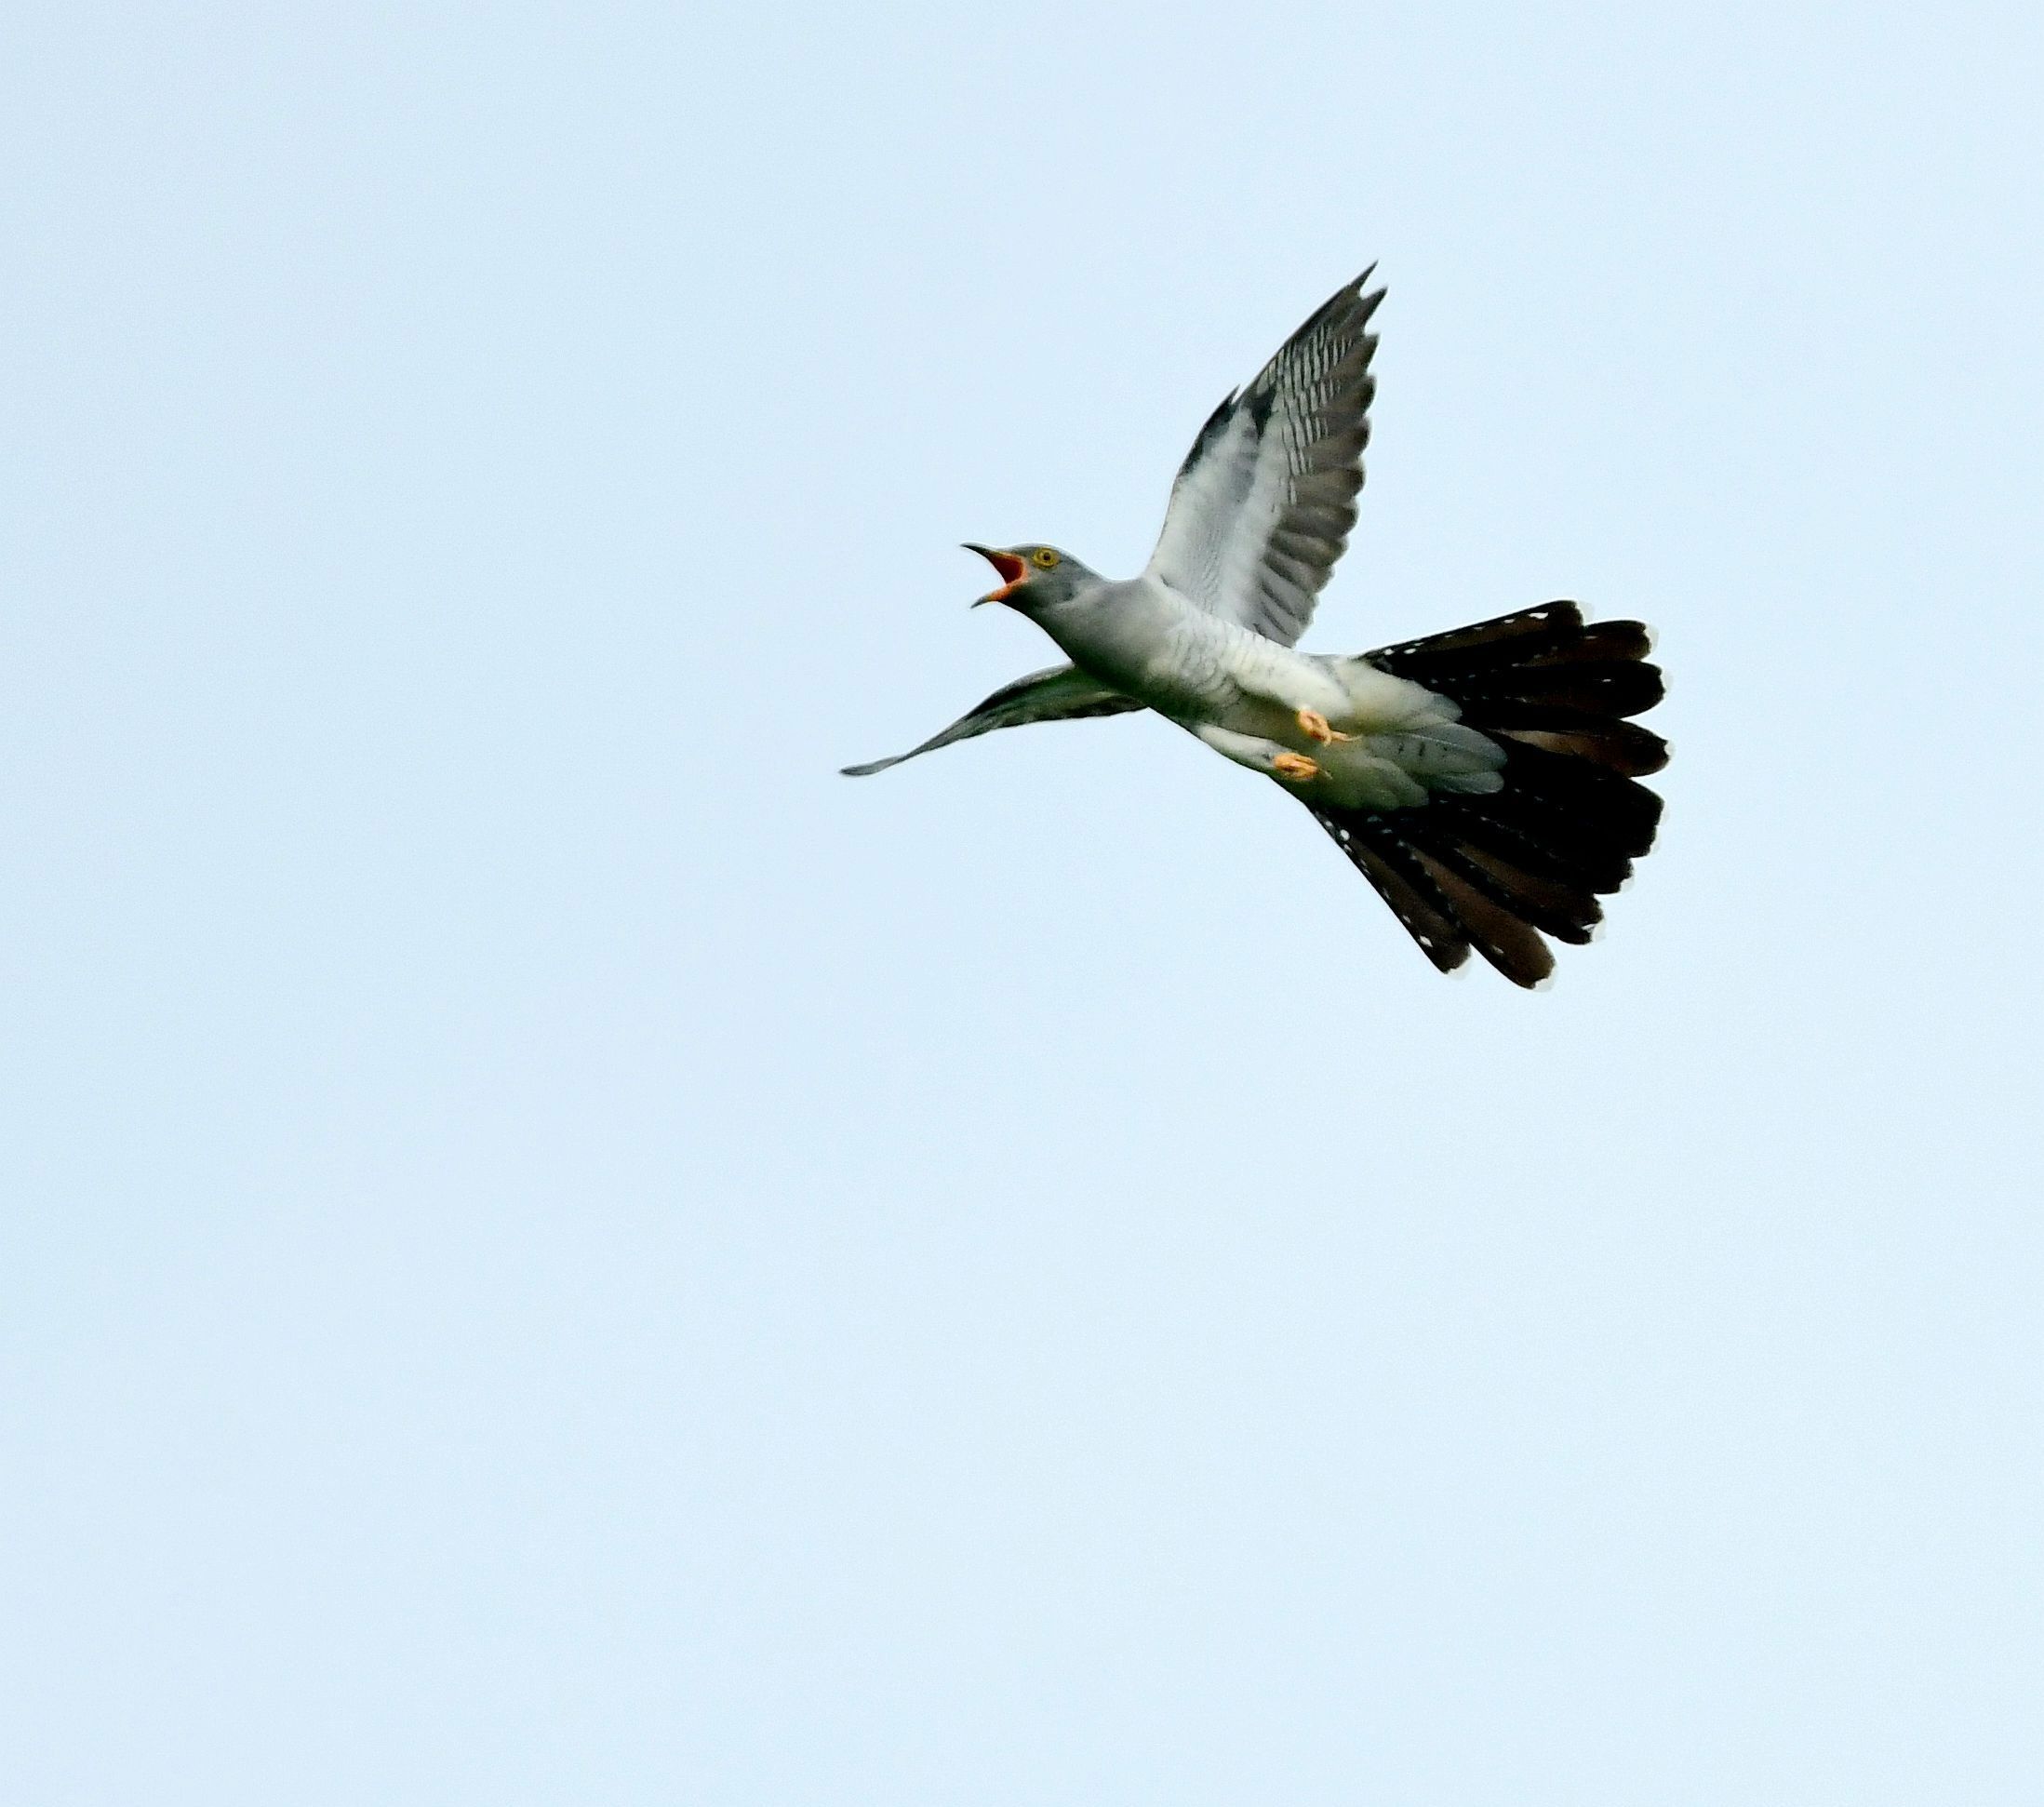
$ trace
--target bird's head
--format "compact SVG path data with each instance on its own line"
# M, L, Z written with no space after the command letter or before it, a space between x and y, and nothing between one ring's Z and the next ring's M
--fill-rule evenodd
M1037 544L995 549L968 542L966 549L977 553L994 566L1002 582L996 589L978 598L975 604L1000 601L1025 612L1067 599L1084 587L1100 580L1083 563L1053 547Z

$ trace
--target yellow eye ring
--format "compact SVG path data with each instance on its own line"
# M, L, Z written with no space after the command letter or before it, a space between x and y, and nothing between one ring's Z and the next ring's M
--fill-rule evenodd
M1032 562L1040 569L1047 570L1055 567L1060 561L1060 555L1049 547L1038 547L1032 555Z

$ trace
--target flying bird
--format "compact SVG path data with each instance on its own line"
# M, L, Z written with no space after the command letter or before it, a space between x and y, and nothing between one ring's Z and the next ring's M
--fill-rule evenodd
M1312 654L1294 649L1356 522L1378 339L1369 328L1385 291L1367 290L1374 265L1316 310L1247 387L1227 396L1205 422L1176 475L1161 536L1144 571L1130 580L1108 580L1055 545L967 546L993 565L1000 584L978 601L1003 603L1041 626L1069 661L1017 679L911 752L844 770L860 777L995 729L1153 710L1299 800L1361 871L1436 969L1452 971L1475 951L1516 984L1536 987L1554 969L1546 939L1585 944L1603 916L1599 897L1619 890L1655 838L1662 800L1637 780L1666 765L1666 743L1627 718L1651 709L1664 690L1647 628L1632 621L1587 623L1574 602L1558 601L1359 655Z

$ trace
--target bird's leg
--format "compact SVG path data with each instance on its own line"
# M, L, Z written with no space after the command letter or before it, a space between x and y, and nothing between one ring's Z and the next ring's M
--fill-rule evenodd
M1300 707L1295 714L1298 727L1309 739L1323 745L1332 743L1353 741L1355 736L1333 729L1324 715L1308 707Z
M1305 783L1320 775L1319 763L1272 740L1230 729L1210 722L1191 725L1197 738L1230 759L1251 770L1296 783Z

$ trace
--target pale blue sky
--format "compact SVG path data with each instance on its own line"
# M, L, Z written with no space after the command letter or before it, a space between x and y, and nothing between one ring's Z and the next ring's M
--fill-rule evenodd
M10 1025L1 1053L0 1795L22 1807L1283 1802L1289 1807L2029 1807L2044 1770L2037 979L2044 32L2035 7L28 7L5 28L0 936ZM1351 651L1560 596L1657 623L1673 685L1663 844L1549 995L1437 978L1304 815L1159 722L1126 719L997 736L856 785L834 769L913 742L1047 651L1023 621L964 606L985 583L959 540L1052 539L1110 572L1140 565L1191 432L1323 296L1373 258L1390 287L1364 520L1308 645Z

